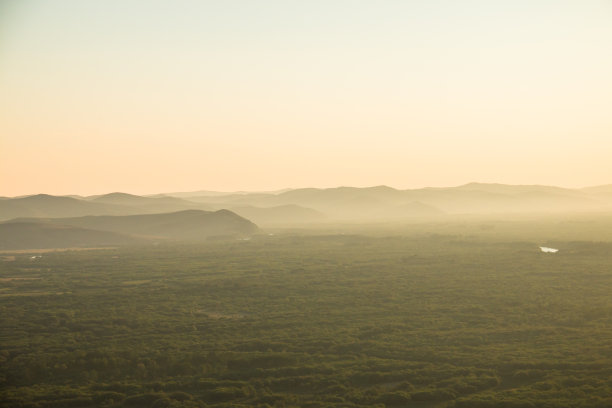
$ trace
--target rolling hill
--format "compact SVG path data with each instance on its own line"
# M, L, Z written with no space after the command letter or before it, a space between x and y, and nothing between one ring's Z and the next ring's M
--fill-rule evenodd
M146 242L142 239L113 232L94 230L59 224L35 222L12 222L8 223L0 223L0 250L36 249L84 247L96 247L128 245Z
M168 213L119 216L92 216L65 218L27 219L18 219L4 223L6 224L22 222L36 222L54 225L64 225L92 230L104 231L151 239L166 239L192 241L199 241L218 236L248 236L258 232L258 227L250 221L228 210L221 210L213 212L198 210L186 210L178 212Z

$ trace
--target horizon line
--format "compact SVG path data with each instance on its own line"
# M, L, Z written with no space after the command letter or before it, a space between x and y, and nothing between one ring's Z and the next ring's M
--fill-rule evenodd
M171 196L177 194L186 194L203 193L207 193L227 195L240 194L280 194L290 191L310 189L321 190L328 190L344 188L367 189L384 187L399 191L404 191L428 189L447 189L458 188L473 185L504 186L521 187L550 187L569 190L580 190L607 186L612 184L604 184L590 185L578 187L568 187L550 184L516 184L493 182L482 182L475 181L456 185L436 186L426 186L410 188L399 188L384 184L362 186L340 185L333 187L315 187L311 186L303 187L291 187L276 189L248 190L242 190L225 191L210 189L199 189L184 191L158 192L138 194L119 190L104 193L90 194L80 194L72 193L64 194L41 192L11 196L0 196L1 198L8 199L23 198L41 195L46 195L60 197L78 197L85 198L115 194L125 194L144 197L157 195L166 196Z

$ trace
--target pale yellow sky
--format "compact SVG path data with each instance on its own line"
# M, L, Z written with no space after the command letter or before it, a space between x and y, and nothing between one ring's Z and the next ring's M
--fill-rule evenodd
M289 187L366 186L384 184L399 188L456 185L474 181L520 184L549 184L572 187L612 183L612 2L606 1L340 1L179 1L7 0L0 7L0 195L9 196L38 193L85 194L124 191L136 194L188 190L268 190Z

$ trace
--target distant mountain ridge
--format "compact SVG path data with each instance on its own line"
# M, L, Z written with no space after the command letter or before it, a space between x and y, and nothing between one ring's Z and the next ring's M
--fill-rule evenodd
M171 212L175 211L191 209L210 210L210 208L202 204L175 197L161 195L156 197L151 197L141 196L118 192L103 195L86 197L86 199L92 202L100 203L133 207L152 213Z
M210 210L205 204L188 201L173 197L150 198L121 193L112 193L107 195L81 198L62 196L55 196L44 194L0 200L0 221L23 217L53 218L74 217L92 215L131 215L149 213L173 212L188 209L195 209Z
M295 189L276 194L255 193L200 197L186 197L190 200L204 203L217 208L234 208L247 206L262 207L271 207L287 205L297 205L318 211L326 215L329 220L370 221L398 218L387 216L393 214L398 215L394 209L416 202L428 207L428 211L419 211L416 207L399 218L410 218L448 214L478 214L579 211L607 210L612 209L612 193L601 192L593 193L589 190L572 189L550 186L528 185L509 185L489 183L469 183L461 186L400 190L385 186L378 186L362 188L350 187L341 187L321 189L313 188Z
M37 195L26 197L0 199L0 221L23 217L52 218L65 218L86 216L155 214L176 212L186 210L210 210L231 209L261 225L291 225L326 222L369 222L432 219L454 214L484 214L591 211L612 211L612 185L575 189L538 185L511 185L492 183L469 183L458 186L400 190L382 185L362 188L354 187L284 189L273 192L259 192L219 193L202 191L191 193L179 193L181 197L164 194L152 196L140 196L118 192L91 197Z
M127 209L115 205L91 202L70 197L55 196L44 194L39 194L32 196L0 200L0 220L6 220L19 217L62 217L92 215L103 214L120 214Z

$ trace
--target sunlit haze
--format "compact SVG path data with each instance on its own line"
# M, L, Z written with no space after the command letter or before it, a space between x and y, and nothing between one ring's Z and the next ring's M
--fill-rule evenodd
M336 1L266 1L4 0L0 2L0 196L41 193L58 194L93 194L120 190L137 194L198 190L272 190L289 187L315 187L387 185L398 188L457 185L474 181L576 187L612 183L612 2L604 0L568 1Z

